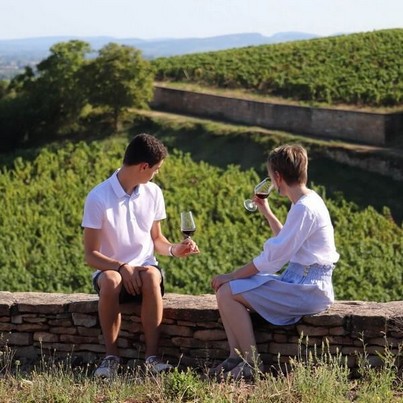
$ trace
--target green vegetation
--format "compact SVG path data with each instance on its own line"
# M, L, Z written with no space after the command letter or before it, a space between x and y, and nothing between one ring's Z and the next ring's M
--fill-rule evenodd
M402 227L401 184L382 176L349 169L326 158L326 151L340 145L280 133L189 119L173 122L138 112L122 115L122 111L130 107L144 107L151 96L152 68L135 49L113 44L107 45L92 59L85 58L90 50L85 42L73 41L52 46L50 56L39 64L36 72L29 68L7 84L2 83L0 93L0 126L4 134L2 146L9 149L28 144L38 145L74 133L86 142L50 146L16 156L4 155L0 173L1 210L0 215L0 280L3 289L12 291L91 292L90 269L84 265L80 223L85 196L93 186L103 180L120 165L127 138L118 135L111 139L88 141L91 133L105 133L102 111L111 110L116 132L118 119L129 128L129 136L144 130L159 136L170 149L172 154L156 180L164 188L168 215L164 228L168 237L177 242L180 238L178 218L181 209L191 209L195 213L198 229L196 236L203 253L192 259L177 260L161 257L161 264L167 271L167 290L185 293L210 293L209 280L213 274L231 270L259 253L262 243L271 233L258 214L247 214L241 203L249 194L252 186L265 172L264 163L268 150L284 142L298 141L308 148L310 157L310 179L314 188L326 198L335 225L337 246L341 256L335 275L336 298L386 301L400 298L403 293L402 266ZM153 64L159 79L182 80L226 88L241 87L246 90L301 99L391 105L402 101L401 59L403 30L388 30L369 33L155 60ZM284 219L289 206L286 201L273 194L271 201L279 217ZM82 130L83 121L91 131Z
M0 87L0 126L2 130L2 151L10 151L22 146L33 145L73 133L82 132L96 120L98 114L113 115L113 129L117 131L119 119L124 111L130 107L147 108L152 97L153 75L150 64L141 57L140 51L133 48L112 43L103 47L98 53L98 57L88 58L91 50L88 43L76 40L54 45L50 50L50 56L39 63L36 68L26 67L25 72L14 77L9 83L3 81Z
M112 139L44 148L32 159L19 157L4 166L0 175L1 208L0 215L0 266L0 281L3 290L17 291L78 292L91 292L90 270L83 261L81 218L85 196L93 186L106 178L119 166L128 138L116 136ZM179 212L184 209L193 210L198 228L195 236L202 251L201 255L186 259L160 258L160 265L166 269L167 291L194 294L212 292L208 282L214 274L231 270L257 254L270 232L267 225L258 214L248 214L243 207L243 199L250 195L251 187L263 173L264 154L275 145L286 140L282 135L264 138L258 135L247 136L229 131L220 135L205 132L203 137L194 135L197 124L188 122L178 133L173 130L159 131L156 126L151 131L163 139L172 152L156 180L164 189L168 218L162 226L168 238L178 242L181 238L179 227ZM390 219L390 213L380 214L371 207L360 209L340 196L335 198L327 197L324 188L314 187L325 197L335 224L337 245L341 258L335 273L336 298L385 301L400 299L403 292L402 269L403 229ZM209 150L214 150L216 159L239 161L234 156L238 148L244 150L244 155L259 161L260 169L243 169L238 165L228 165L225 169L202 161L201 148L195 157L177 150L174 144L183 142L187 135L187 144L194 142L195 148L200 140L205 142L205 158ZM283 221L289 207L286 200L274 194L270 197L272 206ZM154 125L152 121L143 123L143 127ZM255 136L257 144L252 141Z
M329 104L341 103L358 105L389 106L401 104L403 97L403 29L387 30L271 45L266 45L236 49L156 59L152 63L156 71L156 80L195 83L209 87L241 89L255 93L312 102L325 102Z
M30 372L24 371L12 357L12 351L6 347L0 354L0 401L9 403L32 402L124 402L128 403L153 402L203 402L207 403L232 402L271 402L286 403L309 402L313 403L332 402L353 402L361 403L382 402L397 403L402 401L403 390L396 359L388 353L382 358L383 365L379 368L372 368L365 356L361 357L359 366L360 378L352 380L344 358L339 353L331 355L327 350L319 356L315 354L292 359L285 370L278 372L258 372L253 382L247 382L242 379L237 381L230 379L219 382L206 376L207 368L175 368L171 373L154 376L146 372L140 365L124 368L119 376L108 382L91 378L92 368L88 366L72 368L70 362L61 362L43 357L39 366Z

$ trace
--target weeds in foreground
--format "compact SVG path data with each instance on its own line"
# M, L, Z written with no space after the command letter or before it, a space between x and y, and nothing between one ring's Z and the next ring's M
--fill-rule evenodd
M395 355L387 348L381 358L383 363L382 367L372 368L366 355L359 357L359 379L351 379L346 360L339 352L330 354L330 347L326 343L321 348L310 350L300 344L301 353L280 370L280 363L270 371L258 373L254 382L236 381L229 379L218 382L207 377L205 371L201 373L189 368L185 369L176 368L170 373L154 376L146 372L140 367L123 369L121 374L116 379L105 381L92 378L92 369L88 366L73 369L69 362L58 363L54 360L42 359L38 367L26 372L21 371L19 362L13 359L13 352L5 346L0 353L0 402L8 403L43 402L61 403L66 402L82 403L120 402L129 403L152 402L160 403L171 402L209 402L213 403L236 402L274 402L285 403L348 402L369 403L373 402L394 403L403 402L403 388L396 360L401 354L401 347Z

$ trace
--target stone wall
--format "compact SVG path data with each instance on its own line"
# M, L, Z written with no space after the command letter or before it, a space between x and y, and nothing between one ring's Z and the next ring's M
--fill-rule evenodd
M364 348L372 365L381 365L379 354L384 354L385 345L395 356L403 345L403 301L385 303L346 301L338 301L327 311L317 315L304 317L297 324L290 326L273 326L254 314L253 319L259 350L266 366L288 362L289 358L314 348L320 353L322 346L328 345L332 354L338 351L347 357L349 368L357 368L358 354L364 355ZM0 292L0 352L5 344L15 352L15 357L25 362L32 362L41 358L41 354L49 354L53 356L68 357L78 363L91 363L101 358L105 354L97 313L98 296L90 294L16 293ZM161 343L161 351L170 362L199 368L210 364L213 360L226 358L228 346L217 308L214 294L197 296L173 294L167 294L164 298L164 316ZM132 304L122 305L122 328L119 341L122 356L129 360L144 360L144 346L139 306Z
M335 109L295 106L228 97L156 86L151 106L156 109L179 113L219 119L237 123L260 126L266 128L328 138L335 138L375 145L384 145L403 136L403 113L387 114Z

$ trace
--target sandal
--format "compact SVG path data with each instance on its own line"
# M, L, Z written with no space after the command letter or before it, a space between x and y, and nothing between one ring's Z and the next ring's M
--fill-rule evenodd
M242 379L247 380L252 380L256 378L263 370L263 363L253 365L245 361L242 361L235 367L231 370L226 372L223 376L227 379L231 378L234 380L238 380Z
M221 373L230 371L236 367L243 362L243 358L236 356L238 357L229 357L221 363L215 367L210 369L208 372L209 375L215 377L221 374Z

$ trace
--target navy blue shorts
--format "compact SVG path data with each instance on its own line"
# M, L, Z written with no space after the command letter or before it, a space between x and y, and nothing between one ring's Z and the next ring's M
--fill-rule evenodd
M130 302L141 302L142 300L142 295L140 294L133 295L128 293L128 292L124 286L123 285L119 296L119 302L120 304ZM93 279L93 284L94 288L98 295L99 295L100 291L100 289L98 285L98 279L100 275L104 271L99 271ZM163 297L164 293L164 277L162 269L159 267L154 265L159 271L161 275L161 284L160 282L161 294Z

